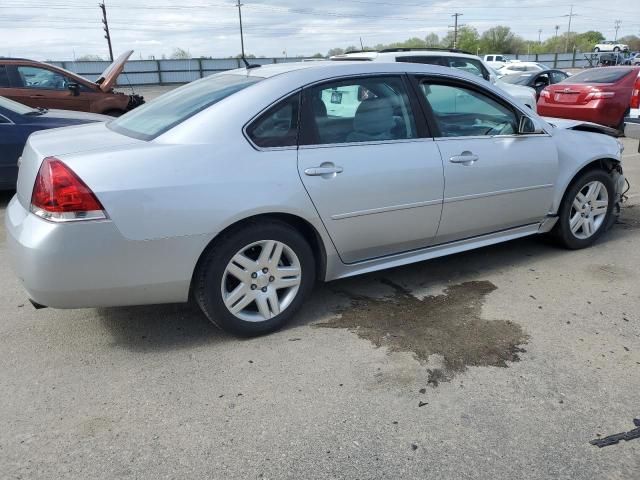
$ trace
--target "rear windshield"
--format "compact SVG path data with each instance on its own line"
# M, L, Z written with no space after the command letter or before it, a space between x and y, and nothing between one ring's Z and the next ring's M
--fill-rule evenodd
M195 81L161 96L108 123L108 127L119 133L143 140L151 140L196 114L221 100L262 80L264 77L259 77L234 74L219 74Z
M564 82L569 83L582 83L586 84L591 83L614 83L633 71L631 68L613 68L609 67L600 69L588 70L578 73L567 78Z
M534 74L513 74L509 75L501 76L500 80L506 83L521 85L526 85L530 79Z

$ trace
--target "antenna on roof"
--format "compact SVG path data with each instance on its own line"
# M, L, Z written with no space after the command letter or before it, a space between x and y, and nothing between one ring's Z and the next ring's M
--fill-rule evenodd
M245 65L245 68L248 69L260 67L260 65L254 64L249 64L245 56L244 44L242 19L241 8L244 5L238 0L237 1L237 5L239 16L240 37L241 41L241 58Z

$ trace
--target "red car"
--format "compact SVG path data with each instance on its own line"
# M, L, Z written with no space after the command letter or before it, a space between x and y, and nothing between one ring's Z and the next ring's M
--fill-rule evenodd
M629 112L633 90L640 87L640 67L625 67L609 67L589 69L572 76L557 84L546 87L540 94L537 106L539 115L593 122L622 130L625 115Z

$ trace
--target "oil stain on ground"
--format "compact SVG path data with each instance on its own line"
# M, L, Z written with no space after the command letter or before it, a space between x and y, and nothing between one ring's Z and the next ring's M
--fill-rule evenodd
M447 287L443 294L419 299L402 287L388 280L382 281L394 289L393 296L377 299L340 292L349 296L352 302L351 306L341 311L339 316L315 326L329 328L345 328L379 347L383 346L394 352L412 352L419 362L426 363L431 355L438 354L443 358L442 368L429 370L429 383L435 387L439 382L450 380L455 374L463 371L469 366L489 366L506 367L508 362L519 361L519 353L525 351L519 346L527 342L527 336L519 325L506 320L486 320L481 317L481 309L487 295L498 288L490 281L471 281Z

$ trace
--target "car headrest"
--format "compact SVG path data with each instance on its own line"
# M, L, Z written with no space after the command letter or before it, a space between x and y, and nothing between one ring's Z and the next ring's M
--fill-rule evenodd
M393 105L387 98L372 98L364 100L358 107L354 119L354 130L371 135L375 135L390 131L394 126Z

